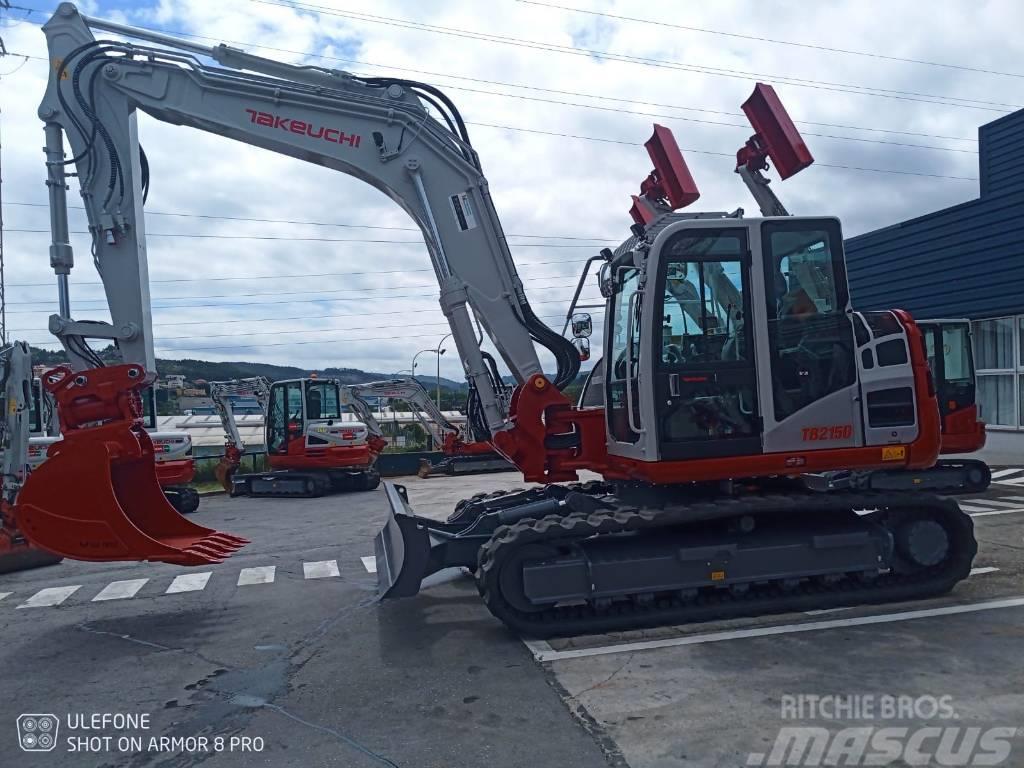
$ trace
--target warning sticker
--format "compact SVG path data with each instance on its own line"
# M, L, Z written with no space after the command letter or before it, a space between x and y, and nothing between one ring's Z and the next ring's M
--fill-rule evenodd
M465 231L476 228L478 224L475 215L472 202L468 193L460 193L455 195L450 196L450 202L455 218L460 230Z
M886 461L901 460L906 458L906 446L887 446L882 448L882 460Z

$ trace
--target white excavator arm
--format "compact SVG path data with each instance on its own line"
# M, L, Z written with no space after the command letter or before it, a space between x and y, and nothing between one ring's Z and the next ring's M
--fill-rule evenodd
M479 399L484 425L493 434L511 426L474 321L474 314L520 385L542 372L534 341L551 351L559 367L553 382L559 389L575 379L580 362L573 345L539 321L528 304L477 157L458 112L443 94L430 86L396 78L363 78L339 71L274 62L222 45L211 47L84 16L71 3L62 3L44 27L53 71L38 113L45 124L52 235L51 264L58 277L61 312L50 319L51 330L61 340L77 371L100 365L86 341L93 338L115 341L125 361L155 370L143 204L149 182L149 166L139 144L136 115L139 110L165 122L196 128L333 169L365 181L391 198L419 224L440 288L440 305L448 320L469 381ZM68 234L65 193L65 166L76 165L92 239L93 260L102 278L113 322L72 320L67 278L74 261ZM95 39L92 30L103 30L159 44L155 46ZM427 104L437 110L447 127L429 114ZM67 137L72 157L65 157L63 138Z
M382 431L365 397L376 397L403 400L409 404L421 425L432 438L436 446L443 445L447 434L459 434L459 427L447 419L420 383L415 378L399 378L351 385L341 385L342 403L352 407L374 436L382 437Z
M212 381L208 383L210 396L223 427L227 440L228 446L234 446L240 451L244 450L244 443L239 432L233 409L233 399L239 397L247 397L256 399L266 419L270 394L270 381L263 376L222 381Z

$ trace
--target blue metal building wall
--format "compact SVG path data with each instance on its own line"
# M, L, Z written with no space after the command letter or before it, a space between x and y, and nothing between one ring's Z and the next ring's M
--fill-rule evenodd
M904 308L917 317L964 317L977 318L1024 313L1024 109L982 126L978 131L981 198L846 240L845 247L853 305L858 309Z

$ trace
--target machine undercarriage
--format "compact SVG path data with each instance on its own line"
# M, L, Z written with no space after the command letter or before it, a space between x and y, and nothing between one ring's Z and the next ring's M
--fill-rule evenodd
M395 512L377 544L377 568L386 597L408 596L418 591L421 578L448 566L472 569L479 592L493 614L514 630L533 637L571 635L867 603L913 600L945 593L968 574L977 548L971 519L950 499L918 492L816 494L746 486L740 493L726 494L715 488L664 488L595 482L468 499L445 524L410 515L401 487L388 485L388 496Z

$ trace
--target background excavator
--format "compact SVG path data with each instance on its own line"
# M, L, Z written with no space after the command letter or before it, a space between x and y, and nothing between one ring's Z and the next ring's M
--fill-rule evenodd
M375 432L368 424L342 419L346 404L343 388L336 379L311 377L270 383L265 377L252 378L210 383L210 393L227 436L224 456L215 470L218 479L231 496L293 496L316 497L329 492L349 490L372 490L379 486L380 476L375 467L376 460L386 443L378 427ZM264 414L264 436L270 472L237 474L244 447L233 412L232 399L239 396L253 397L260 403Z
M736 168L763 214L679 211L700 194L669 131L658 126L647 147L655 168L634 200L631 236L600 256L599 284L606 303L603 377L604 407L575 407L562 392L580 370L577 347L536 318L516 271L477 152L457 108L443 92L425 83L278 63L222 45L212 47L85 16L65 2L44 26L52 74L39 113L45 124L52 235L51 262L57 274L61 311L50 322L73 364L43 377L58 404L64 438L21 486L16 473L5 477L4 530L59 554L97 560L149 559L188 565L221 560L245 541L190 524L164 500L156 480L151 444L141 427L137 393L152 380L154 360L146 262L143 201L151 164L142 162L135 112L286 154L363 180L395 201L419 226L474 401L473 424L538 487L465 503L445 522L413 515L399 485L384 483L392 511L376 540L377 572L383 598L413 595L426 575L446 566L468 567L491 614L522 634L546 636L881 601L917 599L946 592L968 575L977 548L970 519L952 499L916 491L811 493L794 480L802 472L931 467L941 451L940 416L921 332L908 313L896 309L870 323L850 306L840 223L829 216L788 216L763 174L769 159L784 180L814 161L771 87L759 84L742 107L755 132L738 154ZM77 321L70 316L67 276L74 262L66 227L65 163L75 164L113 323ZM689 282L702 321L684 324L669 279ZM511 402L504 402L479 327L516 382ZM115 341L125 364L100 368L87 340ZM9 366L8 426L17 434L21 404L16 365ZM95 40L92 28L143 41ZM580 469L600 473L601 481L576 483ZM546 375L537 346L549 352L555 371ZM865 367L865 352L886 363Z
M436 463L426 459L421 459L418 475L425 478L434 473L447 475L506 470L512 468L506 459L496 452L490 442L473 440L469 429L464 430L449 420L431 399L429 394L415 378L407 377L359 384L342 385L343 398L369 427L374 434L383 435L382 431L366 399L371 397L405 401L426 433L431 437L434 447L443 453L443 458Z

